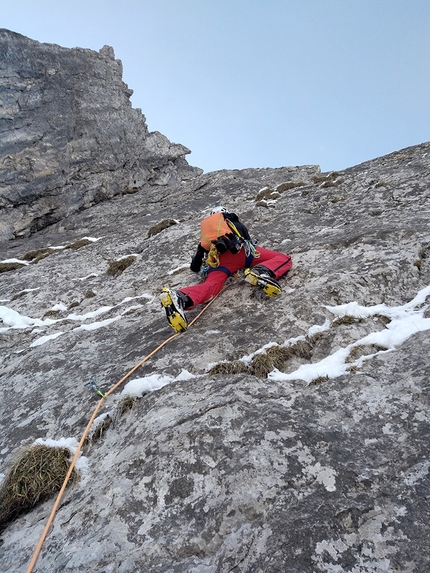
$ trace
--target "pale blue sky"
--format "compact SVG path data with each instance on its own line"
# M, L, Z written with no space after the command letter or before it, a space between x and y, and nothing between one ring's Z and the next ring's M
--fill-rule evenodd
M346 168L393 151L430 140L430 0L0 0L0 26L41 42L98 50L105 44L112 46L124 69L123 79L133 91L133 107L142 108L150 131L160 131L172 141L189 147L188 163L206 170L319 164L323 171Z

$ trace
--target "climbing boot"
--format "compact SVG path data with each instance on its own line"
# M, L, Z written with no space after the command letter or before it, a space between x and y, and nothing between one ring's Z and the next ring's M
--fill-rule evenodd
M267 296L273 297L280 293L282 289L278 283L273 277L274 275L272 271L263 266L257 266L245 269L244 273L245 275L245 281L252 285L261 287Z
M184 299L186 295L184 295L179 291L172 290L167 287L164 287L160 296L160 301L166 312L167 319L171 327L177 332L182 332L186 330L188 326L188 323L184 311L185 302Z

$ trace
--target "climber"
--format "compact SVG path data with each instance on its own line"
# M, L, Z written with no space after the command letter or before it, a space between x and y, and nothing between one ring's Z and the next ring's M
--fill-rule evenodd
M276 280L292 268L292 261L289 255L269 250L256 245L251 239L248 230L235 213L229 213L225 207L219 206L213 209L210 215L201 222L201 239L196 253L191 262L190 269L197 274L202 269L205 280L199 284L175 290L164 287L160 296L160 301L165 310L168 322L176 332L186 331L188 323L184 312L210 300L220 292L228 278L237 271L244 269L245 281L255 286L259 286L267 296L272 297L281 292L281 287Z

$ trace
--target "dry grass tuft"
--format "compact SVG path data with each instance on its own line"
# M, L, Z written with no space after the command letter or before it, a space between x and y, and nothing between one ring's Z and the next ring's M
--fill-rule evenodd
M383 315L379 314L375 314L374 317L376 317L378 320L380 322L385 326L391 322L391 319Z
M267 200L276 199L280 197L280 193L268 187L261 189L258 193L255 198L256 201L260 201Z
M148 238L159 233L165 229L178 223L175 220L171 219L164 219L151 227L148 231L148 235L147 236Z
M307 185L307 183L303 181L289 181L291 182L286 182L279 185L274 189L279 193L283 193L284 191L299 187L301 187Z
M274 345L267 349L264 353L260 353L254 356L249 366L242 361L238 361L218 363L210 369L209 374L223 374L250 373L260 378L267 378L268 373L275 368L282 370L286 362L292 358L297 357L310 360L313 346L308 340L297 341L294 345L288 346L282 346Z
M116 408L117 412L117 416L120 417L129 412L133 407L136 402L139 398L130 396L127 396L119 402Z
M266 353L264 354L260 354L256 355L252 361L250 368L251 373L257 377L262 378L266 378L268 373L272 371L274 366L272 358Z
M339 173L335 171L327 175L319 175L312 177L312 180L316 183L322 183L321 188L324 188L336 186L340 185L343 181L342 179L338 179L339 175Z
M318 385L328 381L330 376L324 375L314 378L310 383L310 385Z
M110 263L106 272L109 275L115 278L121 275L129 266L135 262L136 257L132 255L124 258L117 261L114 261Z
M286 361L294 355L294 352L291 347L273 346L266 350L266 354L268 355L272 362L272 366L280 370L282 369Z
M235 361L231 362L225 362L219 363L213 366L208 372L209 375L229 374L233 374L249 372L248 366L244 363L240 361Z
M294 356L305 359L310 360L312 354L313 344L318 339L314 339L314 341L307 340L299 341L291 347L291 351L294 352Z
M45 258L56 251L56 250L49 247L45 247L47 248L36 249L38 250L33 250L28 252L23 255L22 260L29 261L33 264L35 264L44 258Z
M361 319L354 317L350 315L344 315L333 320L332 325L334 327L342 325L350 325L361 321Z
M80 249L80 248L89 244L93 244L91 243L93 242L87 239L80 239L70 244L66 245L65 249L70 249L75 250Z
M94 443L98 441L104 437L105 432L109 429L113 422L112 418L108 415L98 424L98 425L92 433L91 436L90 440L87 440L93 442Z
M312 346L310 347L314 347L316 343L324 337L324 333L322 332L318 332L306 337L307 342Z
M49 310L44 313L43 318L57 318L61 315L61 311L57 310Z
M0 532L20 514L31 509L34 505L60 490L70 466L71 453L68 448L56 447L51 447L44 445L36 445L23 450L11 467L8 474L0 487ZM78 481L78 474L74 468L68 484Z
M266 200L271 200L279 198L284 191L291 189L307 185L307 183L303 181L290 181L278 185L273 189L269 187L265 187L259 191L255 198L255 201L258 202Z
M14 263L0 263L0 273L7 272L21 268L22 268L26 265L24 265L20 263L12 262Z

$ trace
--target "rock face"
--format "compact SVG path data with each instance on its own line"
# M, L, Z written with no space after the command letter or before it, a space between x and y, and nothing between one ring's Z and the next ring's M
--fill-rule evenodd
M115 59L113 49L105 45L99 52L77 48L69 49L49 44L42 44L7 30L0 31L0 238L9 239L30 234L60 220L65 216L116 195L136 189L146 182L161 186L172 180L180 180L202 172L189 166L183 157L190 152L186 147L172 143L158 132L149 133L141 110L132 108L129 99L133 93L122 80L122 63Z
M92 380L104 393L122 380L117 390L104 400L81 457L81 481L67 488L34 570L55 572L272 573L424 573L429 564L429 404L430 298L429 199L430 143L424 143L337 173L321 173L317 166L221 171L197 175L185 181L174 178L159 188L144 180L135 194L118 195L82 211L76 211L30 236L2 243L0 302L2 355L0 469L5 475L21 448L37 440L79 439L100 398L87 387ZM184 286L200 280L188 268L199 237L199 220L215 204L224 204L241 217L262 246L291 253L295 267L281 282L284 291L272 300L237 277L188 330L170 341L126 378L129 372L172 334L157 298L163 285ZM55 500L50 498L9 524L2 534L0 568L3 573L25 573Z

